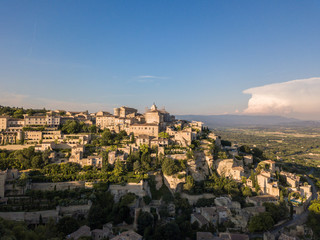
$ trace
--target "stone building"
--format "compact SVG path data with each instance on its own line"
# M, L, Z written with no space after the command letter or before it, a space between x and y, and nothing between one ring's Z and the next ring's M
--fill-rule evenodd
M196 239L199 240L221 240L221 239L216 237L210 232L197 232Z
M311 185L305 184L307 185L300 186L299 189L302 196L307 198L308 200L312 195L312 190Z
M195 222L197 222L200 228L205 226L209 225L209 221L202 215L199 213L194 213L190 215L192 216L191 217L190 221L192 225Z
M242 177L243 175L244 177L244 168L240 166L236 167L232 167L232 168L229 174L230 174L229 177L231 177L235 180L237 181L241 181Z
M58 140L62 138L62 134L60 130L44 130L46 131L42 131L42 138L44 142L50 141L49 142L56 140Z
M42 132L40 131L25 131L24 134L24 140L27 142L39 143L42 139Z
M43 126L58 127L60 124L60 117L61 116L52 114L40 115L28 116L26 113L24 116L24 125L27 126Z
M5 130L7 129L8 125L8 118L10 117L4 116L0 116L0 131Z
M0 131L14 132L21 131L25 123L24 119L10 118L12 117L4 116L0 116Z
M142 236L132 230L127 231L123 232L122 233L110 239L113 240L142 240L143 238Z
M172 119L171 119L170 115L165 109L159 110L155 104L153 104L150 109L147 109L147 110L144 115L145 115L145 119L146 123L154 123L161 124L165 122L171 122Z
M176 130L171 127L167 127L166 130L166 131L171 137L171 141L172 141L184 147L186 147L190 145L193 139L194 140L196 138L196 134L192 132L192 128L189 128L181 130Z
M0 144L16 144L23 139L23 135L22 131L14 132L7 131L3 131L1 132L0 133Z
M100 128L101 129L110 128L108 129L113 130L115 123L115 117L109 113L107 112L101 112L103 111L96 113L96 126Z
M35 146L35 151L43 151L50 150L50 151L54 149L56 144L53 142L45 142L47 143L37 144Z
M142 134L138 136L137 136L135 140L136 140L136 144L139 146L142 145L146 145L151 146L151 139L155 137L148 136L150 135Z
M114 108L114 116L124 118L134 118L137 114L137 109L127 107L123 106L119 108Z
M90 113L89 115L88 111L77 112L67 111L65 114L66 117L80 120L81 119L86 119L86 120L91 118ZM48 113L50 113L49 111Z
M280 171L280 175L285 176L287 182L291 187L296 188L299 186L300 178L300 177L292 173L288 172L286 172L282 171L281 173Z
M259 165L265 165L265 169L271 172L271 173L275 173L276 170L275 165L275 161L270 160L267 160L260 162Z
M114 165L116 162L117 161L125 162L126 164L126 160L128 156L128 153L122 151L118 151L118 150L116 151L110 151L108 154L108 163L112 165Z
M6 182L9 181L13 181L18 179L20 175L19 171L16 169L8 169L4 171L0 171L0 198L4 198L5 197L6 189Z
M119 132L124 129L127 133L129 130L129 126L135 122L137 122L136 115L137 117L137 110L132 108L122 107L120 108L116 108L115 110L115 114L113 115L107 112L103 112L101 111L96 114L96 124L100 129L104 129L108 128L112 131Z
M145 123L143 124L134 124L130 125L129 129L129 133L133 133L135 136L146 135L151 136L158 137L159 131L159 125L155 123Z
M262 171L261 173L257 175L257 181L261 191L263 194L267 194L279 197L280 193L279 186L278 188L278 183L271 178L271 174L270 172Z
M59 142L62 142L72 146L73 145L86 144L90 143L92 135L90 134L64 134L63 137L63 139L60 139Z
M69 162L72 162L80 164L82 167L87 166L93 166L99 168L101 168L103 163L103 159L102 156L89 156L86 158L82 158L82 155L80 151L79 153L78 153L74 155L69 158Z
M91 232L90 227L89 227L86 225L82 226L79 229L72 233L67 236L67 240L68 239L78 240L79 238L86 237L91 237Z

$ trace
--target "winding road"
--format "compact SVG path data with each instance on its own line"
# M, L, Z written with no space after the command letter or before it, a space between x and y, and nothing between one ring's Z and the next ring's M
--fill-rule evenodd
M309 212L308 208L310 204L311 201L310 201L305 211L301 214L296 216L295 218L284 223L271 229L269 232L277 238L280 233L280 232L283 228L291 226L304 224L307 220ZM312 186L312 195L311 200L313 200L317 199L317 191L313 181L307 175L307 179L308 183ZM250 234L250 238L261 237L263 237L263 233L253 233L255 234ZM312 168L308 175L313 173L314 169Z

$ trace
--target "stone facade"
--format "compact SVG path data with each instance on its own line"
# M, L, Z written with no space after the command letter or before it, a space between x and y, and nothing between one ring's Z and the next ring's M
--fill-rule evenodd
M43 151L50 150L50 151L54 149L56 144L54 142L50 142L48 143L44 143L35 145L35 151Z
M23 133L20 131L16 132L4 131L2 132L0 132L0 144L16 144L20 142L23 138Z
M275 166L275 162L271 160L266 160L261 162L260 161L259 165L261 164L269 166L267 170L271 172L271 173L275 173L276 169Z
M142 135L146 135L156 137L158 137L159 131L159 126L158 124L150 123L151 124L146 123L144 124L134 124L129 127L129 132L134 134L136 136Z
M47 126L56 127L60 125L60 116L50 115L52 114L48 114L44 116L31 116L25 115L24 118L25 126Z
M4 116L0 116L0 131L5 130L7 129L8 125L8 119L9 117Z
M137 114L137 109L127 107L123 106L119 108L114 108L114 116L122 118L134 118Z
M230 172L230 175L229 176L233 178L233 179L237 181L241 181L242 176L244 176L244 171L243 167L239 167L241 166L237 167L233 167Z
M24 140L28 142L35 142L37 143L41 141L42 139L42 132L40 131L25 131L24 134Z
M282 171L281 173L280 171L280 175L285 176L286 178L287 183L291 186L291 187L296 188L299 186L300 178L300 177L292 173Z

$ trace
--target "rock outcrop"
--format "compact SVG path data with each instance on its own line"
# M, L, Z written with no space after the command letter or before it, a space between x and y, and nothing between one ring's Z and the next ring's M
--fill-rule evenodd
M163 176L164 178L164 182L165 184L171 192L171 193L180 192L182 188L182 186L185 182L185 177L181 178L182 179L178 178L178 175L185 174L185 172L180 172L180 173L170 176L164 174Z

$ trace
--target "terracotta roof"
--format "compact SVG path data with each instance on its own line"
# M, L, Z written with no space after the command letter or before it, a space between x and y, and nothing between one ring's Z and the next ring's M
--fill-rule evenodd
M142 239L142 236L132 230L124 232L117 236L111 239L112 240L138 240Z
M249 240L249 236L245 234L233 233L220 233L219 237L222 239L231 240Z
M193 214L196 219L203 225L205 225L209 223L206 219L205 217L198 213L195 213Z
M150 139L150 136L145 134L142 134L137 137L140 139Z
M268 163L275 163L275 161L270 160L266 160L261 162Z
M27 116L24 118L46 118L46 116L40 115L38 116Z
M133 124L130 126L158 126L158 124L152 123L145 123L141 124L135 123L137 124Z
M216 215L217 214L216 209L215 207L204 207L200 209L202 210L200 211L205 212L211 215Z
M77 239L83 236L91 236L90 227L89 227L85 225L81 227L76 231L67 236L67 238L72 238L76 240Z
M196 239L199 240L213 240L214 238L213 234L210 232L197 232L197 236Z

